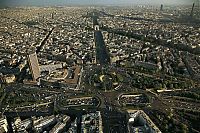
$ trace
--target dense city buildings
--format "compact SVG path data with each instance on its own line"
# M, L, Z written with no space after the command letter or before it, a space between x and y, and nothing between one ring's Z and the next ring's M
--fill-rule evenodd
M198 0L188 5L169 6L164 4L155 6L148 5L112 6L66 6L44 7L22 7L0 8L0 126L0 133L33 133L37 132L62 133L174 133L200 133L200 87L200 13Z
M129 110L128 112L130 117L128 123L128 129L129 133L137 132L141 132L156 133L161 133L161 132L158 128L150 119L142 110Z

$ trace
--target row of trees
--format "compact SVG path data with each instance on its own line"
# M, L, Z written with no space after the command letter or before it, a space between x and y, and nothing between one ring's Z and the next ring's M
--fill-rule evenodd
M142 89L155 88L156 90L161 89L184 89L188 88L193 84L188 81L189 82L183 82L181 81L177 82L169 80L165 79L167 80L158 79L151 77L144 76L140 76L135 74L132 81L132 86L134 86L134 87Z
M200 95L196 93L192 92L186 92L182 93L177 93L176 95L178 96L190 98L197 100L200 100Z
M149 115L150 117L160 129L162 132L167 133L188 133L189 131L189 129L187 125L183 123L181 123L177 120L179 119L175 117L177 116L174 116L171 114L168 115L160 111L156 110L155 109L152 113L152 114Z

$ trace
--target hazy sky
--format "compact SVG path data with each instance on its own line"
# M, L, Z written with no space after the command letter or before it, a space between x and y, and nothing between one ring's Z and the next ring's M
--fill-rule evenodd
M180 5L187 4L191 4L196 0L0 0L0 4L1 8L3 6L49 6L58 5L56 6L63 5L96 5L100 4L109 5L120 5L136 4L134 5L141 4L152 4L150 5L157 4L176 4Z

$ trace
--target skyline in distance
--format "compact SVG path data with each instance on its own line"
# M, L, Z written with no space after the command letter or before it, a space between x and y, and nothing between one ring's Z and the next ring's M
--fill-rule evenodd
M15 7L22 6L55 6L80 5L142 5L140 4L147 5L158 5L162 4L171 5L191 5L196 0L1 0L0 3L1 7L10 7L17 6Z

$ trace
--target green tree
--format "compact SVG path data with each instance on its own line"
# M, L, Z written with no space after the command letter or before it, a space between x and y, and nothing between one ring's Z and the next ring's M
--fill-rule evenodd
M181 126L181 131L184 133L188 133L188 129L187 125L186 125L182 123L180 126Z
M169 86L170 89L173 89L173 83L170 83Z

